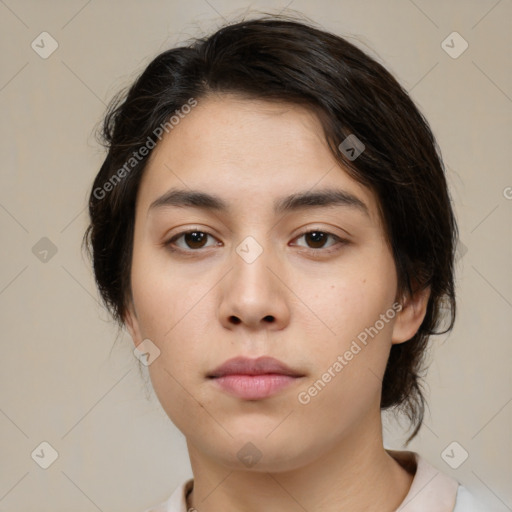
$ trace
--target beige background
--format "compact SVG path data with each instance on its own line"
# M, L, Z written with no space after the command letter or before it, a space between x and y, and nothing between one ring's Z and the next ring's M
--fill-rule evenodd
M0 220L2 247L0 266L0 300L2 343L0 383L0 511L81 511L138 512L168 496L191 473L183 437L163 413L133 355L131 341L125 331L114 346L116 330L100 305L87 260L79 251L85 225L87 193L104 155L92 134L111 96L134 78L157 53L193 36L200 35L248 9L279 11L287 6L301 12L328 29L347 37L382 61L406 87L429 121L442 149L459 220L462 244L458 265L459 316L453 334L435 339L428 382L430 409L420 435L410 446L501 511L512 510L512 385L511 381L512 245L512 187L510 139L512 119L512 4L511 0L450 1L402 0L245 2L241 0L62 1L0 0L0 34L2 62L0 69L0 147L1 161ZM467 50L455 60L444 51L440 43L455 30L470 44ZM451 469L440 455L455 440L470 456L458 469ZM42 469L30 455L45 440L60 456L47 470ZM58 49L44 60L30 45L45 30L58 42ZM386 446L400 448L405 436L393 421L385 427ZM47 236L58 252L35 256L48 241L38 242ZM453 458L461 458L461 448L456 447Z

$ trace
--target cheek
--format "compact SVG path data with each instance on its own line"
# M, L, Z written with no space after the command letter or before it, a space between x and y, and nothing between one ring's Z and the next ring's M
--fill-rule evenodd
M393 303L394 293L394 282L390 280L359 270L337 276L332 274L323 286L317 281L313 282L303 278L301 287L297 289L297 294L303 304L298 306L296 313L299 322L310 331L309 335L326 348L331 347L337 350L343 349L350 340L354 339L362 332L374 325L381 315L387 311ZM389 320L383 327L379 322L379 329L384 336L390 334L391 323Z
M193 310L200 302L204 287L200 279L192 275L188 276L179 272L176 266L171 265L165 251L146 248L141 248L134 252L131 277L133 294L138 317L146 337L164 344L171 337L176 329L186 318L189 312Z
M387 265L365 265L363 260L358 268L344 269L339 274L330 276L323 288L319 289L317 280L314 294L311 285L303 278L303 286L300 291L304 301L315 314L308 312L300 322L305 333L304 342L314 344L314 349L310 346L302 347L309 353L315 373L307 385L312 386L305 399L311 398L321 415L337 415L344 407L356 408L379 395L381 383L391 346L391 336L396 313L392 306L394 302L396 282L392 260L382 260ZM338 405L332 409L333 401Z
M207 303L200 300L202 295L200 286L179 290L165 282L160 281L156 283L143 306L140 316L146 335L156 344L160 351L160 355L148 368L153 388L158 399L171 421L184 433L196 429L195 423L201 417L203 422L209 419L205 416L205 409L200 403L201 397L198 390L202 384L205 360L213 360L212 352L214 339L207 334L211 331L211 314L206 311Z
M132 287L138 322L142 337L149 339L158 347L160 354L148 368L155 392L167 411L177 411L184 408L186 389L191 389L191 379L196 378L201 367L200 358L205 349L197 346L204 336L197 336L197 332L207 332L207 316L203 308L207 302L200 299L205 294L202 285L180 277L171 267L162 264L141 252L139 256L135 255L132 267Z

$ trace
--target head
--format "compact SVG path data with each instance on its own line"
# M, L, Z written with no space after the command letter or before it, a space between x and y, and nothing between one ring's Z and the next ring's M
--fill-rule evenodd
M429 336L438 332L448 304L451 330L455 315L453 265L456 228L440 153L427 122L401 86L386 69L347 40L298 21L272 16L225 26L212 35L157 55L131 87L112 102L102 127L108 153L91 189L89 208L91 222L85 234L101 296L118 325L127 328L136 346L149 338L160 354L148 367L153 387L167 414L196 448L235 466L236 447L251 441L268 455L266 468L290 468L307 462L359 428L367 428L382 410L394 408L409 416L413 439L421 425L425 404L420 381ZM284 390L264 399L246 400L221 391L211 383L214 367L240 354L247 357L272 356L292 367L300 376ZM295 413L271 436L267 436L286 411Z

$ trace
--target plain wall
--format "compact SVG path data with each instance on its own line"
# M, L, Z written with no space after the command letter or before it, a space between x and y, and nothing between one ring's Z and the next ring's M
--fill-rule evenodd
M430 357L432 361L426 382L430 407L419 436L409 446L500 511L512 510L512 385L511 381L512 245L512 176L510 171L512 114L512 3L508 0L453 1L397 0L244 2L235 0L147 1L46 1L8 0L0 3L1 64L0 69L0 152L1 156L0 219L2 246L0 257L0 305L2 333L0 387L0 511L38 512L84 511L139 512L165 498L191 473L183 435L172 425L152 393L146 372L141 374L126 331L115 344L116 329L100 303L88 261L79 246L87 223L87 194L104 156L92 133L113 94L133 80L156 54L189 38L207 33L248 8L277 12L288 5L336 34L345 36L381 61L402 83L427 118L441 148L458 217L462 244L457 264L458 318L451 336L434 337ZM440 455L455 440L470 456L458 469L451 469ZM56 461L44 471L30 455L45 440L59 453ZM30 45L45 30L59 43L56 51L44 60ZM447 54L440 44L455 30L470 44L457 59ZM385 446L400 449L407 435L394 421L385 421Z

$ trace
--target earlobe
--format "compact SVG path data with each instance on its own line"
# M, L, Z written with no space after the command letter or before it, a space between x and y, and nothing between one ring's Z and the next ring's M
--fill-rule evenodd
M411 339L417 332L425 316L431 292L430 287L416 291L413 296L406 297L401 301L402 309L398 314L393 328L392 337L392 344L397 344L405 342Z

